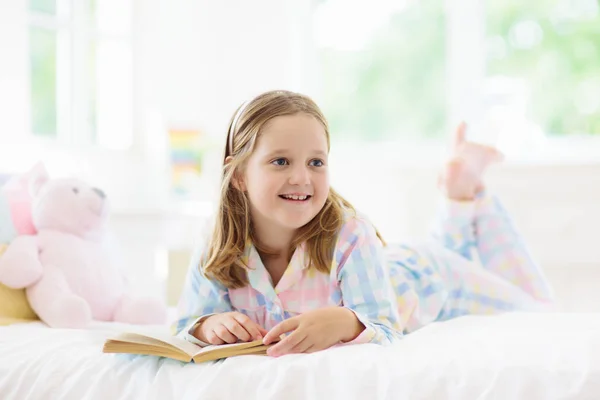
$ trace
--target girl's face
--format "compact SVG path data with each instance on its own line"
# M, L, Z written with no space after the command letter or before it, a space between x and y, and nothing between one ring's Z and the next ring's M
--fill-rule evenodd
M324 206L329 192L329 180L327 166L328 149L325 129L318 120L308 114L301 113L293 115L276 117L268 122L257 139L254 150L247 162L241 183L242 189L247 191L250 203L253 222L259 230L273 228L277 231L298 229L312 220Z

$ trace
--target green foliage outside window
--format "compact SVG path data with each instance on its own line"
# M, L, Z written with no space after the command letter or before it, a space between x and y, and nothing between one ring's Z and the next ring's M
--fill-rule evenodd
M391 16L388 24L381 27L362 50L354 52L338 51L330 48L322 49L320 55L322 71L323 101L322 107L331 126L332 134L352 138L366 138L373 140L395 137L399 134L410 137L436 136L442 134L446 123L445 60L445 22L442 1L423 0L412 3L403 11Z
M445 134L447 111L446 70L446 24L443 0L420 0L407 3L407 7L389 18L359 51L350 51L322 48L319 55L321 71L322 97L321 105L330 123L332 134L349 139L376 140L393 138L438 137ZM540 126L545 133L551 135L586 134L600 135L600 8L597 0L575 0L567 2L556 0L489 0L485 3L486 47L486 77L502 76L522 80L530 93L528 118Z
M33 27L30 30L30 50L31 86L30 91L31 95L32 131L37 135L54 137L57 133L57 94L56 61L57 48L56 31Z
M547 0L522 1L517 0L487 0L486 18L488 46L488 75L502 75L521 78L528 82L531 93L530 118L541 126L544 132L551 135L584 134L600 135L600 8L597 0L585 0L569 1Z

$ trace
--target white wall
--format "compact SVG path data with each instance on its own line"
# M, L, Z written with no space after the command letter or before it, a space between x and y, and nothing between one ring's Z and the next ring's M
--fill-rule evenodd
M228 121L236 107L249 97L266 90L285 88L303 90L308 88L307 72L304 68L308 50L304 45L298 45L298 35L309 29L311 24L302 25L309 15L309 2L285 2L274 0L251 2L240 0L216 1L202 0L177 0L158 3L158 45L161 50L162 62L161 75L166 78L161 84L162 103L166 118L172 123L191 123L199 125L214 135L222 135Z

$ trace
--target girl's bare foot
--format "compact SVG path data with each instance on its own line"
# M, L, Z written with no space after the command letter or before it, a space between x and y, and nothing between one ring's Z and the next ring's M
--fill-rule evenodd
M466 141L465 135L466 125L463 121L458 127L454 137L453 150L449 160L445 164L443 169L439 176L438 182L440 187L447 197L453 200L464 201L472 200L477 194L484 189L483 179L483 175L485 171L492 163L501 161L504 157L498 150L493 147Z

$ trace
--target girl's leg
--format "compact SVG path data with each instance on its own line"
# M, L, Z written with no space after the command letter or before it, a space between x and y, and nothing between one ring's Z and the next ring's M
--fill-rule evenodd
M480 262L486 270L520 288L537 300L551 301L551 290L542 272L532 259L521 237L514 227L509 217L496 198L486 196L482 179L482 175L490 164L501 159L501 155L493 148L465 141L463 124L456 132L453 155L440 176L440 185L447 198L434 230L434 237L448 249L470 260L478 256Z
M495 314L510 311L540 311L547 310L546 304L535 299L523 289L500 276L482 267L479 263L467 260L456 253L449 250L437 242L433 242L416 249L427 258L444 283L445 301L436 319L445 320L465 315L478 315Z
M446 200L442 206L433 231L433 241L420 248L415 248L430 264L444 283L445 289L444 303L436 317L437 320L444 320L468 314L490 314L521 309L534 309L533 299L525 290L484 266L479 262L478 251L479 242L476 230L476 219L475 215L478 203L474 201L462 202Z
M433 237L447 248L470 260L473 260L477 246L475 226L475 198L477 193L483 189L482 178L483 173L491 163L499 161L502 157L498 151L490 147L468 142L465 139L465 125L461 124L455 134L452 155L444 167L439 177L438 184L445 197L435 222L432 232Z
M516 310L541 311L546 309L545 305L535 299L520 287L484 268L479 263L467 259L456 252L452 251L436 240L421 244L395 245L388 246L386 250L390 271L390 279L396 294L398 310L400 315L400 322L406 332L412 332L432 322L445 320L465 315L474 314L478 315L493 314Z
M551 302L553 297L551 288L539 265L534 261L525 244L524 240L515 227L510 217L500 202L496 197L483 195L476 201L475 214L475 234L477 251L482 265L488 270L521 288L536 299L547 302Z
M468 260L474 260L476 256L477 244L475 233L475 202L471 201L467 202L460 202L447 199L443 199L434 222L431 232L432 237L439 243L449 250L459 255Z

